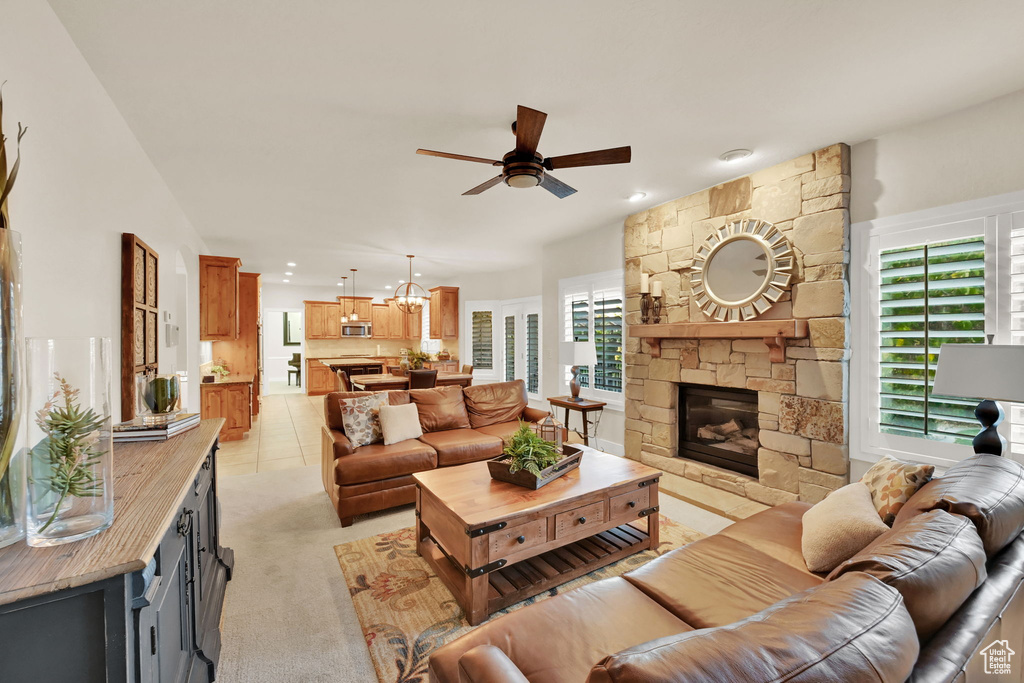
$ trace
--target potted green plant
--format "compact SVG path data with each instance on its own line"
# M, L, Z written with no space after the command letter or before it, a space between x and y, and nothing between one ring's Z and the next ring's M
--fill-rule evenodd
M560 450L555 442L547 441L534 431L530 424L520 421L519 428L506 442L501 456L488 461L489 472L492 478L533 489L537 489L578 466L582 457L582 451L574 446L564 444Z
M430 354L418 350L408 349L407 352L407 358L409 363L410 369L418 370L423 368L424 363L430 359Z

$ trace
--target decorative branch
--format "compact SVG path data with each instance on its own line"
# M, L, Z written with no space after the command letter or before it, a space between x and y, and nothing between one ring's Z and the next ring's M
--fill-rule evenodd
M29 129L18 122L18 132L16 140L16 157L9 175L7 171L7 158L6 145L7 139L3 134L3 102L2 91L5 80L0 86L0 228L10 229L8 199L17 177L20 166L20 142Z

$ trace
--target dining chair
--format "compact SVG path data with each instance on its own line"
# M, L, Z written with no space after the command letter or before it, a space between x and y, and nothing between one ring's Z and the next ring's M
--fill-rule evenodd
M291 378L294 373L296 377L296 386L301 386L301 353L293 353L292 359L287 363L289 367L287 373L287 377L288 385L291 386Z
M409 389L433 388L436 384L438 370L409 370Z
M468 364L462 366L462 371L461 369L462 374L472 375L473 371L473 365L468 365Z
M338 369L336 373L337 375L337 391L344 392L351 392L352 388L346 371Z

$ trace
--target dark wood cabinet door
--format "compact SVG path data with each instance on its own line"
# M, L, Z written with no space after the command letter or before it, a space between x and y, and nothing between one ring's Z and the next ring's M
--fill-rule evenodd
M192 661L193 643L189 555L189 533L181 534L176 523L168 533L160 547L160 569L161 585L153 605L156 612L155 624L156 660L154 668L160 683L178 683L188 680ZM183 510L178 519L183 524L190 524L188 515Z

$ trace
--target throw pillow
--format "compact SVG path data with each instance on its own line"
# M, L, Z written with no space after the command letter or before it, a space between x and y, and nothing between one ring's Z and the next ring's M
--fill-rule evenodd
M892 526L896 516L904 505L917 490L931 479L934 473L934 466L903 462L886 454L864 474L860 481L867 485L871 493L872 502L880 517L888 526Z
M381 441L382 437L379 415L380 408L388 403L388 396L386 392L380 392L363 396L340 399L340 406L345 434L356 448Z
M423 433L419 420L419 413L416 405L411 403L402 405L385 405L380 408L379 415L385 445L391 445L403 441L420 437Z
M801 545L805 563L811 572L828 572L860 551L881 534L889 530L888 526L882 522L872 504L871 495L866 484L855 482L839 489L809 509L802 518L802 534Z
M424 433L453 429L470 428L470 423L462 393L462 386L444 386L430 389L415 389L408 392L411 402L417 405L419 413L419 420Z

